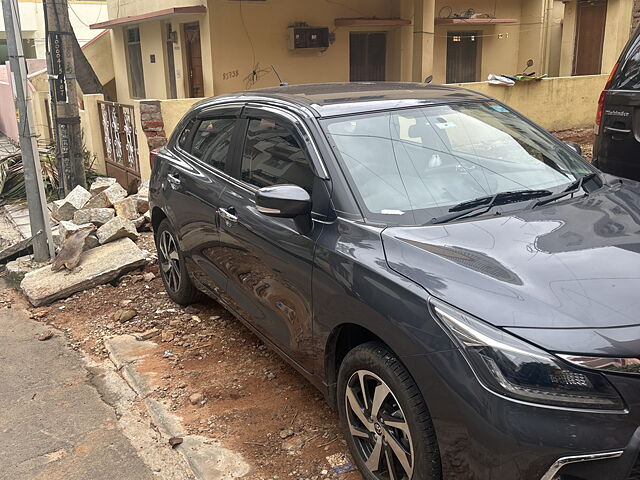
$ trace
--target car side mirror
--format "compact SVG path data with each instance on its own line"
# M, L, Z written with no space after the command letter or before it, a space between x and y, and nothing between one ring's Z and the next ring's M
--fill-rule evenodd
M311 199L309 193L299 186L285 184L260 188L256 195L256 206L258 211L268 216L283 218L294 218L301 215L308 215L311 211Z
M311 231L312 223L310 214L312 205L311 198L308 192L302 188L296 185L283 184L260 188L256 194L256 207L259 212L268 216L280 218L290 218L294 219L297 227L301 234L305 234Z
M582 156L582 150L581 146L577 143L568 141L569 142L565 142L565 144L579 155Z

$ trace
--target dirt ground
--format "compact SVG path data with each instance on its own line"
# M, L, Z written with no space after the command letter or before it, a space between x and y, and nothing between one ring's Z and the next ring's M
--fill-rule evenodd
M590 162L592 161L594 134L593 127L588 128L572 129L551 132L562 141L571 141L579 144L582 148L583 157Z
M348 451L340 431L336 413L329 408L321 394L274 353L265 347L258 338L214 301L206 300L199 304L183 308L173 303L165 293L156 264L123 277L114 285L105 285L75 295L46 307L32 309L32 315L65 331L73 345L97 359L105 359L107 354L102 342L104 338L112 335L144 332L156 328L162 333L152 339L159 344L154 356L143 365L143 369L161 373L162 382L154 395L182 418L190 433L199 434L220 440L223 446L241 453L253 468L247 480L287 478L316 480L338 476L330 467L344 463L326 459L331 456L343 457ZM154 251L151 233L145 233L138 243L139 247ZM358 472L338 475L343 480L358 480L362 478ZM193 405L189 397L200 393L203 400ZM123 322L117 319L126 311L125 318L136 315ZM143 273L155 273L153 280Z

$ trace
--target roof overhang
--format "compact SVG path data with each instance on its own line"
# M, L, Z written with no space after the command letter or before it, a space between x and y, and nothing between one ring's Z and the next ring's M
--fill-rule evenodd
M206 6L200 5L194 6L174 7L138 15L124 17L113 19L103 22L93 24L89 25L91 29L109 29L131 24L134 24L147 21L160 20L181 15L192 15L203 14L207 12Z

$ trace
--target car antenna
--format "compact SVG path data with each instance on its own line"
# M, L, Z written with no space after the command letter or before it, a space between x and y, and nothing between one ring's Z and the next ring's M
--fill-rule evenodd
M270 65L272 69L279 81L279 85L282 86L286 86L290 85L288 83L283 81L277 71L274 65Z

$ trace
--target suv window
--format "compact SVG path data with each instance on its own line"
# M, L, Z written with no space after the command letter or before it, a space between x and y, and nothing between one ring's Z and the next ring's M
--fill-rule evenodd
M224 171L226 166L236 120L232 118L214 118L201 121L194 135L190 153L207 164L219 170Z
M279 121L268 119L251 119L249 123L242 160L241 180L260 188L277 184L296 184L311 193L314 176L308 157L292 130Z
M613 82L612 83L612 89L627 90L636 90L640 89L640 37L636 37L629 49L624 60L624 63L620 65L620 69Z

